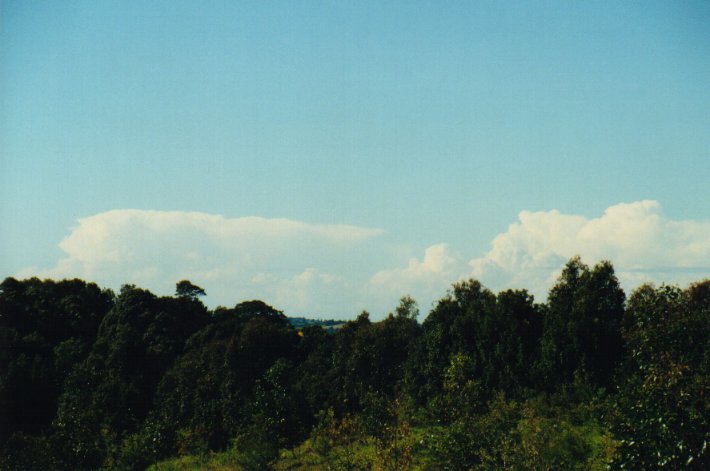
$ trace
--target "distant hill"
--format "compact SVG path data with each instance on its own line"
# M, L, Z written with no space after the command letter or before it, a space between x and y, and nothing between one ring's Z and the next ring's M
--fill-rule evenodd
M288 317L288 320L294 328L298 329L302 329L308 326L317 325L322 327L327 330L336 330L346 323L346 321L329 319L331 320L312 319L301 317Z

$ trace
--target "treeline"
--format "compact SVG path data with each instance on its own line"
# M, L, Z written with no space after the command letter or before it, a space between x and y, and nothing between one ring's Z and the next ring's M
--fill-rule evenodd
M160 297L133 285L124 285L118 294L80 280L5 279L0 286L0 469L141 469L171 457L230 449L235 463L245 469L267 469L279 463L279 452L308 449L310 466L332 469L557 469L709 469L710 460L710 279L687 287L643 285L626 297L608 261L589 268L575 257L568 262L544 304L537 303L525 289L493 293L474 280L456 283L419 324L417 303L406 296L383 321L373 322L365 311L335 331L312 325L296 330L283 313L258 300L208 311L199 298L205 291L187 281L178 282L175 297Z
M336 329L345 324L345 321L335 320L313 319L301 317L290 317L289 315L288 319L292 326L299 330L309 326L320 326L328 330L332 330Z

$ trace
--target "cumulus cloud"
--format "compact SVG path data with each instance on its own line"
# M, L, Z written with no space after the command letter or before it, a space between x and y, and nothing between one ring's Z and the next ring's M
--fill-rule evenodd
M532 212L524 211L519 214L518 220L493 239L490 249L483 257L471 260L472 274L494 289L511 287L526 288L543 297L558 275L565 262L574 255L580 255L585 263L592 264L604 259L611 260L624 287L629 290L644 282L670 282L682 284L697 280L710 274L710 221L681 221L668 219L663 216L659 202L648 200L611 206L598 218L589 219L582 216L551 211Z
M379 293L384 296L388 296L391 302L393 296L400 296L404 294L411 294L422 302L422 307L426 308L434 299L441 296L452 283L462 276L464 265L459 254L453 252L448 245L442 243L425 248L423 259L411 258L405 267L383 270L374 274L370 280L373 293Z
M320 225L291 220L254 217L231 218L199 212L115 210L80 219L59 245L66 255L49 269L32 268L19 273L17 277L35 276L55 278L81 277L115 289L130 282L162 294L173 294L175 283L185 278L206 289L208 305L230 305L248 299L261 299L290 314L322 317L351 318L364 308L377 317L393 309L400 297L408 293L418 301L424 313L457 280L473 276L495 291L510 288L525 288L543 300L568 258L579 254L587 265L606 259L611 260L626 291L648 281L684 284L710 276L710 221L673 220L665 217L656 201L641 201L611 206L596 219L557 211L522 211L506 231L493 238L488 252L470 261L444 243L429 246L419 256L383 241L381 230L347 225ZM379 265L399 255L405 256L395 268Z
M320 225L285 219L271 219L256 217L228 218L218 215L195 212L128 210L114 210L81 219L59 246L67 255L54 267L46 270L28 269L21 276L35 275L54 278L79 277L96 281L104 285L116 287L123 283L133 283L167 294L171 293L176 281L185 278L207 288L209 299L216 303L229 305L239 300L260 297L294 313L314 306L308 302L319 290L327 308L329 295L322 292L326 287L336 291L339 276L331 273L332 268L346 265L345 259L363 244L381 234L382 230L345 225Z

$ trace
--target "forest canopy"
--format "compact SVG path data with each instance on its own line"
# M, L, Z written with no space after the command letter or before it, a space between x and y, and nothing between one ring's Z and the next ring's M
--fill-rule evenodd
M425 316L413 298L405 296L382 321L373 322L366 311L341 324L290 318L264 301L252 300L210 310L199 300L206 290L185 279L176 284L175 296L158 296L135 285L124 285L118 293L81 280L5 279L0 285L0 469L143 469L170 458L223 455L233 469L574 469L707 469L710 465L710 279L686 287L642 285L627 296L621 288L609 261L587 267L577 256L569 261L542 304L525 290L490 291L475 279L455 283Z

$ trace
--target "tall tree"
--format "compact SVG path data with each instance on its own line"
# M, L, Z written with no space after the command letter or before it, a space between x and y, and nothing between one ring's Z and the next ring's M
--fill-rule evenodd
M534 297L524 290L506 290L498 294L496 298L495 310L488 315L481 317L477 330L477 350L480 364L479 373L482 384L486 389L501 389L512 395L533 385L532 367L539 361L539 347L542 330L542 315L540 307L534 303Z
M55 422L55 429L72 446L73 456L68 457L76 467L97 468L118 453L117 446L123 438L139 429L153 407L156 389L163 375L182 351L185 341L208 320L206 308L199 301L188 298L157 297L151 292L129 285L124 285L112 308L102 321L96 339L87 358L73 369L66 381Z
M184 351L162 378L158 387L152 418L160 425L156 428L169 432L156 438L162 442L161 449L163 453L198 452L223 448L249 423L250 403L255 385L279 359L293 361L297 359L299 337L283 313L260 301L247 301L230 308L218 308L214 313L210 323L190 337L185 344Z
M113 293L108 290L102 290L97 285L76 279L59 281L32 279L20 281L8 277L0 285L0 409L3 415L0 421L0 443L14 432L38 434L47 430L56 412L58 399L65 377L74 365L84 359L94 341L100 323L113 304Z
M605 261L598 264L591 270L575 256L565 266L556 284L550 291L544 321L541 350L541 372L548 387L571 381L577 372L587 375L593 382L600 385L608 385L621 356L622 346L620 329L624 308L625 295L618 282L611 264Z
M616 433L623 439L617 466L632 469L708 469L710 459L710 352L710 279L684 290L671 286L654 287L646 284L634 291L629 300L624 331L629 353L624 366L624 379L618 399L616 421Z
M495 311L496 297L478 281L472 279L454 284L451 290L440 300L422 324L422 339L413 350L407 369L407 375L411 393L421 402L442 392L444 370L450 365L452 355L463 354L470 357L476 372L480 373L480 359L477 348L477 331L480 326L481 320Z

